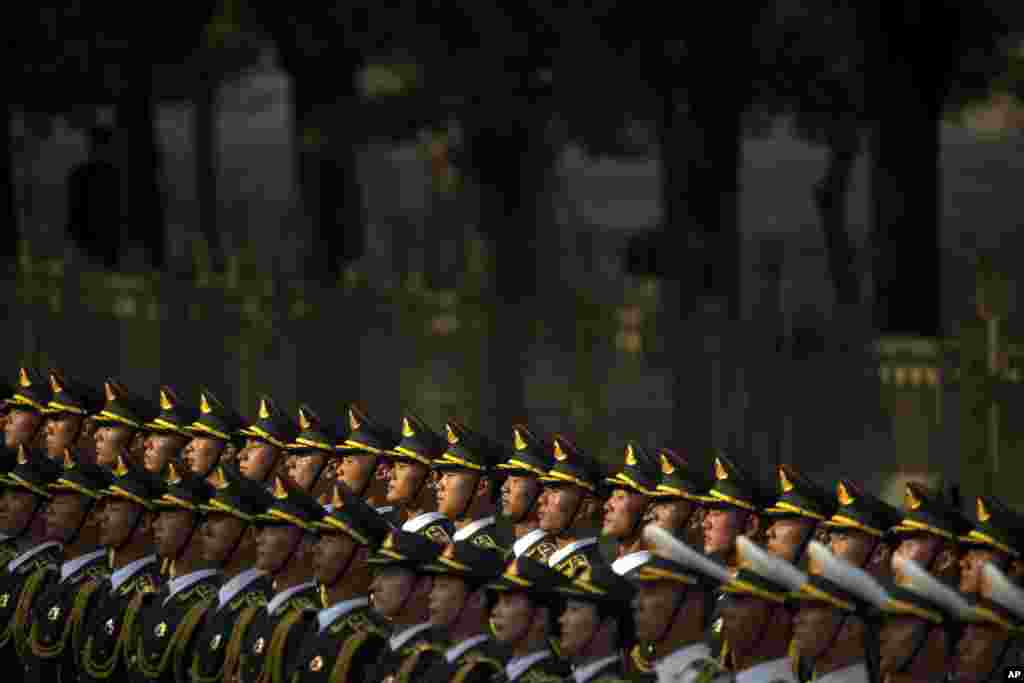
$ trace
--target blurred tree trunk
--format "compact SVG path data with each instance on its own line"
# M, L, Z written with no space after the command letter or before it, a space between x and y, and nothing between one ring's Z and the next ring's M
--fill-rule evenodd
M199 87L195 102L195 115L193 125L196 186L199 210L199 228L207 242L211 267L217 272L224 272L225 260L217 217L217 172L219 164L218 157L218 114L217 99L219 82L210 71L204 71L200 77Z
M843 306L853 306L860 302L860 289L858 275L855 264L856 250L847 228L847 197L854 166L860 151L859 126L855 121L836 121L829 125L826 133L829 157L824 175L815 185L812 191L825 239L829 269L837 303Z
M3 105L0 120L0 164L0 223L9 226L0 245L0 256L5 266L14 269L17 264L18 243L20 238L19 213L16 205L14 157L13 140L11 131L13 115L13 111L10 105Z

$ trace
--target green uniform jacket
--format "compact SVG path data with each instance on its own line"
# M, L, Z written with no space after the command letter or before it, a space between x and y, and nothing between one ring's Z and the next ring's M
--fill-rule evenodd
M282 603L274 606L273 612L269 612L270 605L257 611L245 634L240 652L238 669L241 683L284 683L286 666L295 658L305 636L304 629L308 628L308 612L315 614L319 607L317 589L313 584L292 595Z
M221 607L217 598L208 608L191 652L188 680L192 683L219 683L225 679L225 672L237 669L241 648L249 625L260 610L265 611L266 605L273 593L271 580L263 575L259 575L246 584Z
M361 605L334 619L331 623L321 630L317 616L311 613L302 643L294 660L289 664L288 683L360 683L371 680L371 670L388 647L389 625L367 605Z

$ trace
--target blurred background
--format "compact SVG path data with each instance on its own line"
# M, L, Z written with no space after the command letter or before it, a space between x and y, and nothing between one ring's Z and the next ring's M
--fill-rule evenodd
M1017 314L1024 117L1024 5L998 0L954 5L900 0L862 9L837 1L787 0L703 8L693 16L616 0L554 8L543 2L281 2L234 0L151 5L45 1L14 8L3 29L12 59L0 168L5 332L0 347L12 377L19 361L62 368L96 384L113 375L148 395L167 382L193 397L204 384L245 414L255 413L260 392L340 418L346 402L359 400L394 425L407 407L438 427L451 415L504 440L514 420L574 435L583 447L611 462L628 440L677 448L698 458L712 446L726 448L769 480L778 462L791 462L824 482L851 475L896 501L907 477L1024 503L1020 373L1024 320Z

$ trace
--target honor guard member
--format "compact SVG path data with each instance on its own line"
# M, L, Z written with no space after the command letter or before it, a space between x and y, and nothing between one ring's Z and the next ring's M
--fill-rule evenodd
M105 382L104 387L106 401L102 410L92 418L97 428L94 435L97 464L112 469L116 467L119 456L130 449L135 435L143 429L143 425L157 416L159 412L151 402L130 392L124 385L112 379Z
M498 677L491 680L513 683L557 683L571 676L568 666L551 652L550 643L559 631L558 620L565 608L565 595L556 590L570 581L567 577L550 567L525 556L512 558L499 578L487 586L498 595L497 600L491 611L490 623L496 642L512 655L505 664L504 677Z
M47 539L63 545L62 565L50 569L30 607L25 646L22 651L25 668L25 681L35 683L58 681L76 681L78 677L76 655L69 636L74 628L81 628L82 605L76 601L79 590L89 581L102 582L109 577L108 553L104 547L96 548L93 536L82 532L99 525L101 499L113 479L108 470L97 465L86 463L76 463L66 451L63 471L57 480L48 487L53 496L46 512Z
M59 566L61 550L59 543L52 541L37 542L28 535L34 522L41 514L52 495L47 488L60 476L61 465L49 459L40 452L19 445L16 467L6 477L6 487L0 500L0 531L17 540L19 552L0 570L0 622L6 625L0 637L0 662L11 672L24 671L19 657L26 643L29 617L29 608L48 575L48 571Z
M651 525L644 529L644 540L653 551L632 554L614 562L611 569L637 586L637 596L633 603L637 639L650 645L653 655L653 666L657 681L731 681L734 677L715 661L710 647L702 639L713 612L715 590L731 578L729 569L689 547L664 530Z
M714 500L705 494L710 487L707 477L694 468L688 460L678 453L667 448L663 448L658 451L660 471L658 484L653 494L648 516L649 521L671 533L693 547L703 547L703 532L702 527L703 505Z
M416 659L409 658L405 663L411 671L410 679L427 683L465 683L489 681L504 673L504 655L488 635L489 606L486 585L497 579L503 573L505 554L498 549L478 545L469 540L461 540L447 546L436 560L423 566L421 570L434 576L430 591L429 608L431 624L448 634L449 646L443 653L433 648L423 648Z
M348 410L349 435L338 447L338 455L342 457L339 477L353 493L365 500L397 528L401 524L396 507L386 504L390 461L387 455L400 441L401 437L391 429L373 419L358 404L351 404Z
M195 410L181 401L173 388L167 384L159 388L159 403L160 411L158 415L143 425L145 432L143 466L149 471L159 476L165 476L168 463L177 461L192 437L188 429L198 417Z
M555 435L553 439L553 453L555 462L548 474L540 478L544 488L539 517L541 529L555 537L559 549L549 556L548 564L571 579L595 563L605 562L595 532L601 512L600 491L603 474L595 461L578 449L565 436Z
M818 526L834 514L836 506L830 492L809 479L791 465L783 464L778 467L779 495L773 504L762 511L762 516L766 518L765 546L769 552L793 564L801 565L807 545L813 538Z
M715 501L707 503L707 510L704 521L704 553L718 559L731 568L735 568L737 564L735 545L736 538L742 534L750 538L759 538L762 530L760 515L767 499L759 483L730 458L720 451L713 457L715 481L707 495Z
M43 423L46 407L52 397L51 389L46 379L33 369L22 366L19 370L17 383L13 395L4 401L8 411L4 426L5 446L12 451L17 449L19 445L31 446Z
M216 596L223 581L218 569L205 567L200 537L195 534L204 519L201 507L209 502L215 491L205 479L191 475L177 475L176 468L170 464L166 491L157 501L158 515L154 524L154 536L158 553L173 558L171 577L158 592L144 594L132 637L126 646L135 660L133 680L184 683L188 680L188 669L191 662L191 644L203 617Z
M322 610L305 615L308 622L298 655L284 679L293 683L313 683L320 681L335 683L359 683L370 680L371 672L388 646L390 627L369 605L370 567L366 561L368 554L377 550L391 529L387 521L365 502L350 492L340 481L335 487L330 509L320 521L314 523L319 537L314 554L313 564L320 586Z
M573 680L577 683L625 683L626 677L619 652L628 651L635 638L632 604L636 590L633 585L606 565L598 564L576 578L571 584L560 589L567 597L567 604L559 620L561 631L559 640L561 655L573 664Z
M259 681L283 682L285 670L296 655L302 639L301 626L305 623L303 612L318 609L320 601L310 561L315 531L314 523L323 517L325 510L320 503L282 476L276 476L272 505L258 519L261 527L258 538L258 567L273 576L275 593L264 609L258 611L245 633L240 655L239 670L241 683L255 683Z
M842 479L836 485L837 511L822 526L829 531L829 550L836 556L864 570L883 583L891 580L891 567L892 543L896 536L889 535L889 530L898 524L902 516L901 512L867 492L851 480Z
M974 604L967 619L968 623L958 643L948 679L960 683L978 683L1000 680L1009 665L1020 665L1020 648L1024 633L1021 628L1024 623L1024 590L1015 585L993 562L983 566L980 595L985 604Z
M73 608L81 613L71 632L72 646L78 657L79 680L83 683L127 680L129 665L129 641L144 593L157 591L160 581L156 555L152 554L152 528L156 510L156 501L167 490L164 481L121 457L113 471L113 482L105 492L100 524L100 543L110 551L110 577L102 582L88 582L78 591Z
M443 455L433 461L433 468L440 476L437 488L438 510L454 523L455 531L452 541L470 541L478 546L510 551L514 540L509 527L497 524L497 504L501 489L493 467L503 459L500 446L481 434L474 432L458 421L449 420L445 427L448 446Z
M299 426L300 431L294 440L287 445L288 459L288 475L299 487L315 496L325 504L331 500L330 492L334 484L323 476L332 460L338 457L336 445L340 440L340 436L307 405L301 405L298 412Z
M975 596L981 588L981 569L987 563L994 563L1004 572L1017 577L1020 568L1021 550L1024 545L1024 521L1019 514L994 497L977 496L975 506L975 518L969 531L960 537L960 546L963 551L960 561L960 592Z
M10 483L8 478L11 472L18 463L18 457L17 450L12 451L3 446L0 450L0 498L2 498L3 491ZM6 525L0 525L0 568L5 567L9 561L19 554L19 537L10 535L3 531Z
M539 528L539 503L543 489L539 478L547 475L554 463L550 447L538 438L524 425L515 425L513 429L514 452L509 459L496 466L505 473L505 480L502 486L502 513L508 523L512 525L515 540L511 551L516 557L525 556L544 563L558 549L553 538L545 531Z
M192 473L198 476L208 478L213 476L218 464L238 448L240 444L239 430L243 429L244 421L236 412L229 408L207 389L201 388L200 393L199 415L197 420L187 427L186 431L192 435L182 454L182 459Z
M388 455L393 459L388 487L387 502L397 508L403 521L401 529L423 535L439 544L449 543L455 530L453 523L442 513L435 510L436 500L431 481L431 466L434 460L441 457L445 451L445 440L431 430L428 425L415 415L407 414L402 420L402 440Z
M45 408L44 445L47 457L60 462L64 461L65 451L69 449L77 451L80 439L85 432L86 420L102 410L104 403L103 392L65 375L58 370L52 370L49 375L52 397Z
M798 683L788 651L791 639L794 612L792 603L786 603L793 586L800 587L808 578L791 564L767 552L745 537L741 536L736 540L740 566L735 578L721 589L730 597L720 608L723 620L723 634L730 647L725 665L736 674L737 683Z
M14 394L14 388L5 381L0 383L0 431L5 431L5 426L10 407L7 401L12 398ZM6 448L6 442L3 447Z
M255 544L254 531L257 517L265 513L272 501L270 494L261 483L244 478L230 463L218 467L213 476L215 492L212 498L199 509L205 513L202 541L203 559L211 565L220 568L224 581L217 592L217 597L208 606L191 650L188 680L194 683L219 683L225 680L224 672L236 670L241 647L247 627L260 610L264 610L273 593L271 581L263 570L254 566Z
M960 512L922 485L915 482L907 482L905 489L903 518L890 532L896 537L898 544L893 555L893 575L899 583L898 558L911 559L939 578L954 585L958 585L958 539L969 532L970 525Z
M248 440L238 457L240 470L245 477L266 483L282 461L290 443L294 441L298 435L298 428L276 404L271 397L265 395L260 398L257 422L240 429L239 434Z
M604 482L611 488L611 494L605 504L602 535L616 540L618 544L617 558L642 549L641 533L654 492L658 484L660 468L658 460L641 447L631 443L626 446L623 468Z
M443 654L446 645L429 620L428 600L431 583L431 575L423 572L421 567L433 561L442 552L442 547L424 535L401 530L392 530L376 553L366 560L377 569L371 587L371 599L375 612L393 625L393 633L376 666L368 679L388 683L406 683L410 680L402 668L405 659L418 654L423 648L433 648Z

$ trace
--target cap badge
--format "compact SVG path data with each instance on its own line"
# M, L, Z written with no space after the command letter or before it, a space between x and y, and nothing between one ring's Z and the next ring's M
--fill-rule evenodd
M268 419L271 417L267 398L261 398L259 406L258 414L258 418L262 420L264 419Z
M514 447L516 451L523 451L528 448L527 444L518 428L513 430L514 436Z
M855 497L850 494L845 484L840 481L837 485L837 497L838 501L841 505L846 506L853 504L855 501Z
M661 460L661 469L662 473L666 475L670 475L675 472L675 468L671 462L665 454L661 454L660 458Z
M19 385L24 388L28 388L32 386L32 383L27 371L23 366L19 371Z
M554 456L557 461L563 462L567 460L567 455L563 451L557 438L554 442Z
M313 426L313 421L312 417L306 409L300 406L299 411L299 421L300 429L304 431L310 430Z
M52 622L57 620L59 617L62 609L58 606L54 606L50 608L47 614L48 620Z
M402 424L402 437L414 437L415 433L407 417L403 417Z
M108 381L104 383L106 402L112 402L117 400L118 396L117 390L112 382Z
M626 448L626 453L625 464L628 466L636 466L637 462L634 450L632 444L628 444Z
M175 401L171 397L171 393L167 389L162 387L160 390L160 406L163 411L172 411L175 407Z
M113 635L115 628L115 623L113 618L111 618L106 621L104 626L105 632L109 635Z
M167 631L167 626L166 622L161 622L154 628L154 635L158 638L162 638L166 635Z
M457 436L449 424L445 424L447 440L449 444L454 445L459 442L458 434Z
M794 487L793 483L789 480L788 476L784 469L780 467L779 470L779 476L781 488L783 493L787 493L792 491Z
M18 448L17 464L22 465L27 464L28 460L27 451L24 445L22 443Z
M923 502L910 485L908 484L905 489L904 506L909 510L916 510L921 507Z
M719 458L717 456L714 461L715 476L717 480L726 480L729 478L729 474Z
M218 632L211 640L209 648L212 651L216 651L219 647L221 643L222 639L222 635Z
M316 672L322 669L323 665L323 656L318 655L310 661L309 667L310 671Z
M978 497L976 503L976 509L978 521L984 523L989 522L991 515L982 497Z
M354 411L351 408L349 411L349 421L350 429L354 431L361 429L361 423L357 418Z
M203 414L211 414L212 410L206 393L201 393L200 408L200 412Z
M258 638L254 644L253 649L254 654L261 654L264 648L265 641L264 637L260 636L262 637Z
M63 387L60 380L55 373L50 373L50 383L52 391L55 394L61 393L63 391Z

